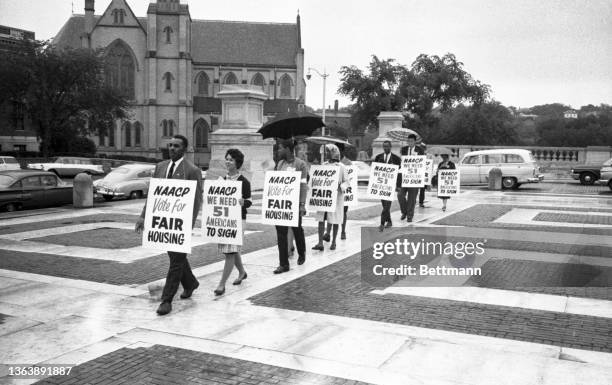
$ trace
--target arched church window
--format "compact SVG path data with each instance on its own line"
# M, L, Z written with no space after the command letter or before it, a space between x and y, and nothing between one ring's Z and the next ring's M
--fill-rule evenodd
M172 82L174 79L173 75L169 72L166 72L163 76L162 78L165 82L165 91L168 92L172 92Z
M170 26L166 26L163 30L163 31L166 36L166 43L170 44L171 42L171 34L173 33L173 29Z
M161 124L162 126L162 136L164 137L168 137L168 121L164 119Z
M207 121L201 118L196 121L194 125L194 130L195 144L197 148L203 148L208 147L208 135L210 127Z
M168 136L170 136L170 137L174 135L175 127L175 122L172 120L168 120Z
M125 137L125 147L131 147L131 126L130 122L126 122L123 124L123 128Z
M253 85L260 86L262 90L264 90L265 82L264 76L260 74L262 73L256 73L253 77L251 83Z
M238 84L238 80L236 76L233 72L230 72L225 76L223 84Z
M133 100L135 97L134 85L135 71L135 63L129 49L126 44L120 41L117 41L108 48L105 57L105 71L106 83L112 87L116 88L128 98Z
M114 147L115 145L115 129L114 125L109 128L108 137L108 146L110 147Z
M280 82L280 96L283 97L291 97L291 92L293 84L293 82L291 78L288 74L285 74L281 77Z
M143 129L142 124L139 122L135 122L134 125L134 146L136 147L140 147L141 145L141 137Z
M206 96L210 93L208 92L209 88L210 80L208 76L205 72L201 72L197 79L198 87L198 94L201 95Z
M124 9L117 9L117 8L112 10L111 14L113 17L113 23L116 24L124 24L124 19L126 14Z

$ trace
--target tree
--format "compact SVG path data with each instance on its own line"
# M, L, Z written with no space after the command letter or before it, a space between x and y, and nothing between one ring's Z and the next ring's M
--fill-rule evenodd
M351 98L357 107L355 119L366 127L377 122L376 118L381 111L401 111L407 115L414 114L415 118L423 124L431 124L430 112L438 105L444 112L459 103L466 102L477 104L485 102L489 96L489 86L476 81L463 68L463 63L457 61L453 54L448 53L442 57L420 54L410 68L395 63L394 59L381 60L373 56L367 74L355 66L344 66L340 68L341 82L338 92Z
M47 157L52 149L52 144L65 140L70 142L73 138L63 136L68 135L83 135L110 128L112 120L126 118L129 105L127 99L116 90L106 85L102 76L104 63L99 53L86 49L58 49L46 43L37 43L15 53L6 55L0 61L0 79L6 81L0 101L7 98L20 101L33 121L38 137L42 139L42 154Z
M564 117L564 112L572 108L571 107L560 103L554 103L550 104L537 105L529 108L530 113L538 116L539 119L556 119Z
M443 114L440 120L439 129L427 136L431 142L445 144L497 145L513 145L517 144L518 140L516 129L518 125L516 121L509 110L498 102L491 102L473 106L465 106L461 105Z

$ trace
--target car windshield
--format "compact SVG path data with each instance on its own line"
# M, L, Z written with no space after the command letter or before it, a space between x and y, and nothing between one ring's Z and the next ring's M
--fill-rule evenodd
M3 158L5 163L8 164L18 164L19 162L14 158Z
M16 179L10 176L6 175L0 175L0 187L8 187L13 184L16 180Z

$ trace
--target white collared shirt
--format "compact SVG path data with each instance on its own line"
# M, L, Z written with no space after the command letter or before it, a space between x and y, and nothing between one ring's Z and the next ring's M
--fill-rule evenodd
M178 167L181 163L184 157L184 156L178 160L174 162L174 168L173 173L175 173ZM168 175L169 172L173 162L171 159L170 162L167 168L166 173L166 178L170 177L172 177Z

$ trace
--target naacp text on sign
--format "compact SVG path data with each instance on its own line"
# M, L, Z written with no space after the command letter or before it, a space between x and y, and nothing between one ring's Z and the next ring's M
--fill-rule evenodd
M151 178L146 206L144 228L142 242L143 247L151 249L184 253L191 253L192 224L194 203L197 181L185 180Z
M459 193L460 187L460 179L459 170L438 170L438 196L443 197L448 197L460 194Z
M336 210L336 205L338 196L339 180L339 175L340 167L325 165L315 165L310 168L309 172L310 176L309 187L309 191L307 197L307 206L308 210L316 211L333 212Z
M420 155L409 155L405 156L402 156L401 163L402 187L414 188L415 187L424 187L425 174L426 170L425 168L426 156Z
M367 197L371 199L376 199L392 201L394 200L394 194L396 187L396 183L399 166L394 164L378 163L374 162L371 166L371 169L367 192Z
M358 204L357 194L358 188L357 167L350 165L345 166L348 185L349 186L346 190L344 194L344 206L351 207L357 206Z
M242 182L219 179L217 180L206 180L204 184L203 210L202 217L203 225L202 227L205 239L211 242L223 244L242 245L243 243L242 219L241 206L239 201L242 197Z
M297 227L299 218L299 206L300 186L301 172L297 171L266 171L262 201L262 223L270 225Z

